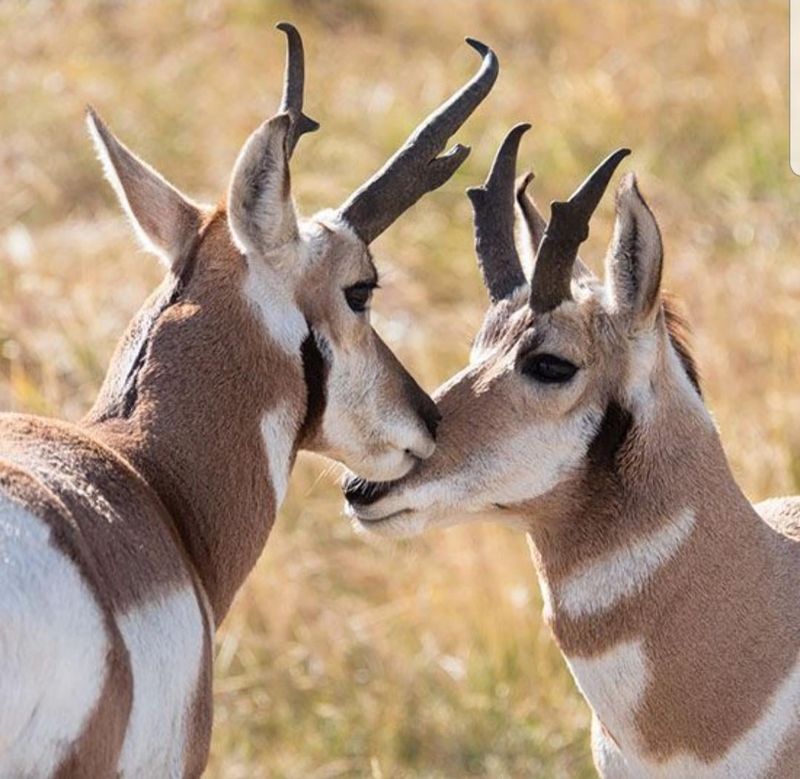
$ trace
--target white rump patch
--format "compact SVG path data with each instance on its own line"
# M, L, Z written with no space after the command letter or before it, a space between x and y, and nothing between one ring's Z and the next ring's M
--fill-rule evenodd
M190 711L200 676L204 641L203 616L194 589L188 586L156 598L116 618L130 656L134 684L132 712L124 743L119 767L123 777L182 777Z
M579 618L605 611L611 608L621 600L641 592L655 573L671 559L689 537L694 529L696 518L693 510L685 509L654 532L599 559L587 564L555 587L555 608L563 611L572 618Z
M265 413L261 423L261 429L268 460L270 476L275 496L275 511L279 508L286 493L291 467L291 458L297 424L290 405L282 402L277 408Z
M0 777L48 777L66 756L97 704L105 681L108 644L101 610L74 563L51 543L50 527L29 511L4 497L0 497Z

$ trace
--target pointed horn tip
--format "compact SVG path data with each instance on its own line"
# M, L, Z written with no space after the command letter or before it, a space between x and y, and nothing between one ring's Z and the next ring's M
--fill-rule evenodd
M294 25L287 21L279 21L275 26L275 28L283 32L287 35L297 34L298 32L297 28Z
M464 39L467 44L479 53L484 59L488 59L496 67L500 64L496 54L492 48L477 39L471 37L467 37Z
M608 159L613 160L615 166L619 164L623 159L631 154L631 149L624 147L619 149L618 149L610 155Z
M519 144L523 135L533 126L530 123L524 122L516 125L509 131L504 139L498 152L500 154L510 147L518 149Z

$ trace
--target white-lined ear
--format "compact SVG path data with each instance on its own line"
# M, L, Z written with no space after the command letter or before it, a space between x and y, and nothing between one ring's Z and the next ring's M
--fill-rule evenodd
M298 237L297 218L291 196L289 167L288 134L291 122L290 115L283 113L271 118L252 133L242 148L233 170L228 197L228 216L230 228L237 245L245 254L263 257Z
M153 168L140 159L116 138L91 107L87 111L87 125L105 173L130 221L139 240L144 248L154 253L170 266L179 259L197 235L202 219L200 208L180 192Z
M660 304L660 293L663 259L663 250L660 232L654 216L639 192L635 176L630 172L623 179L616 195L616 219L613 238L606 259L606 285L614 311L626 319L632 328L653 327Z

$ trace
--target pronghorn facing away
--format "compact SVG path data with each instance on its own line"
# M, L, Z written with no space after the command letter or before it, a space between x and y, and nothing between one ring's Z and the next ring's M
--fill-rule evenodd
M369 301L377 276L367 245L421 196L444 183L467 156L463 146L439 158L446 143L488 93L497 75L497 60L487 46L471 41L483 58L479 73L415 131L403 149L340 208L298 222L290 196L288 160L299 136L317 125L302 114L302 44L294 27L282 25L288 36L287 78L281 112L252 133L235 164L225 211L196 206L123 146L91 111L87 120L107 174L142 241L165 260L167 278L134 319L117 350L93 411L78 425L18 415L0 415L0 777L197 777L206 765L211 721L211 635L265 544L299 447L325 453L380 478L397 478L433 452L437 410L369 325Z
M469 366L445 384L436 395L442 416L436 453L405 478L386 486L352 480L346 488L352 513L362 527L377 533L408 536L428 528L487 518L510 522L526 530L543 592L544 615L593 714L593 754L602 777L708 779L800 777L800 498L775 499L752 507L732 478L715 426L703 402L694 365L675 314L661 297L662 245L658 227L631 174L624 178L617 195L615 227L602 282L576 258L592 213L625 149L609 157L566 203L554 203L549 227L526 194L529 175L515 191L525 248L537 247L531 284L527 282L514 242L514 167L523 124L507 136L484 187L469 192L475 208L477 256L492 303L473 346Z

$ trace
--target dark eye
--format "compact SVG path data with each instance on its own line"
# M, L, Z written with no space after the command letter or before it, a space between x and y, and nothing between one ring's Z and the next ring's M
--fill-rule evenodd
M371 299L375 285L371 282L362 282L347 287L344 291L345 298L350 308L356 313L364 312L367 308Z
M539 382L548 384L565 383L572 379L579 368L568 361L550 354L536 354L524 360L521 367L521 372Z

